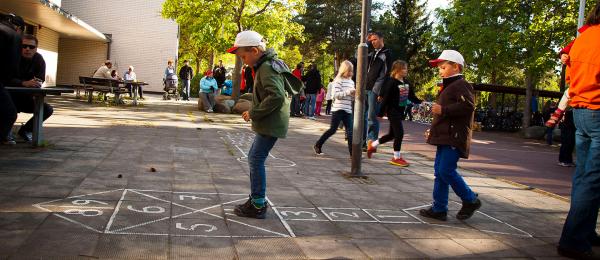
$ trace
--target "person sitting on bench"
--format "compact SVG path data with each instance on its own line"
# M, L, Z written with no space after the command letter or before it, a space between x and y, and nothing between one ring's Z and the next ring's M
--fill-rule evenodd
M17 78L12 78L10 85L19 87L40 88L45 78L46 64L41 54L37 53L38 40L35 36L26 34L22 38L21 61ZM11 93L12 99L18 112L29 113L34 113L35 108L33 95L24 93ZM28 121L19 130L17 134L27 142L32 142L33 118ZM43 119L44 121L52 115L54 109L48 104L44 102L43 115Z

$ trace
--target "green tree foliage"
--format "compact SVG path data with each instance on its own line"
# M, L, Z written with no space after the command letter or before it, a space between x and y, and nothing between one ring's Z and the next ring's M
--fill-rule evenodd
M529 1L507 0L454 0L450 8L437 11L441 22L437 29L437 46L439 50L450 48L460 51L481 82L501 84L512 81L520 74L514 71L519 69L525 77L518 81L524 83L527 89L527 93L524 118L528 118L530 97L537 84L543 81L549 71L555 71L559 63L557 52L560 48L573 39L576 28L578 1L574 0L533 0ZM527 126L529 122L525 119L523 124Z
M162 16L175 20L180 26L180 50L195 54L197 69L199 69L199 60L212 60L213 53L223 53L234 41L236 34L244 30L254 30L263 35L268 42L268 46L277 50L281 50L286 40L291 38L303 41L303 26L293 21L293 16L304 12L304 0L166 0L163 4ZM234 72L234 85L239 87L239 81L238 76L241 70L240 61L236 59L236 68ZM208 54L209 57L203 56Z
M384 34L386 46L391 49L395 59L401 59L409 62L409 78L416 84L418 88L425 84L434 76L433 71L428 66L428 61L433 55L433 26L426 9L427 1L413 0L397 0L392 4L393 8L385 12L373 22L373 29Z
M337 62L353 57L359 42L361 15L361 0L306 0L306 12L296 17L295 21L304 26L306 41L301 46L301 52L306 56L315 58L321 55L322 51L337 56ZM321 47L325 46L324 51Z

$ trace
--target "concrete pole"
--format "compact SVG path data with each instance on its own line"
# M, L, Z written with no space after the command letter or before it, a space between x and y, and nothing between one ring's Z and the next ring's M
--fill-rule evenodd
M585 15L586 0L580 0L579 12L578 23L578 29L582 27L584 23ZM579 35L579 32L576 34Z
M355 177L359 177L364 175L361 170L362 148L364 125L364 105L366 93L367 63L368 48L367 41L367 36L370 18L371 6L371 0L362 0L362 10L361 33L361 41L358 47L356 86L353 129L352 144L352 153L351 176Z

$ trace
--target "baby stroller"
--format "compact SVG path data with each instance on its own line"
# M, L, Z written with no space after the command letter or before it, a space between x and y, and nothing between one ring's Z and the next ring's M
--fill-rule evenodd
M174 97L177 102L180 98L177 87L178 83L178 81L176 77L170 77L168 78L163 80L164 88L163 100L169 100Z

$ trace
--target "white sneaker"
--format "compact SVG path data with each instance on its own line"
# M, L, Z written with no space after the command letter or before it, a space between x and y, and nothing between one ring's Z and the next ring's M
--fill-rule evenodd
M207 110L207 113L213 113L213 111L214 110L211 109Z

